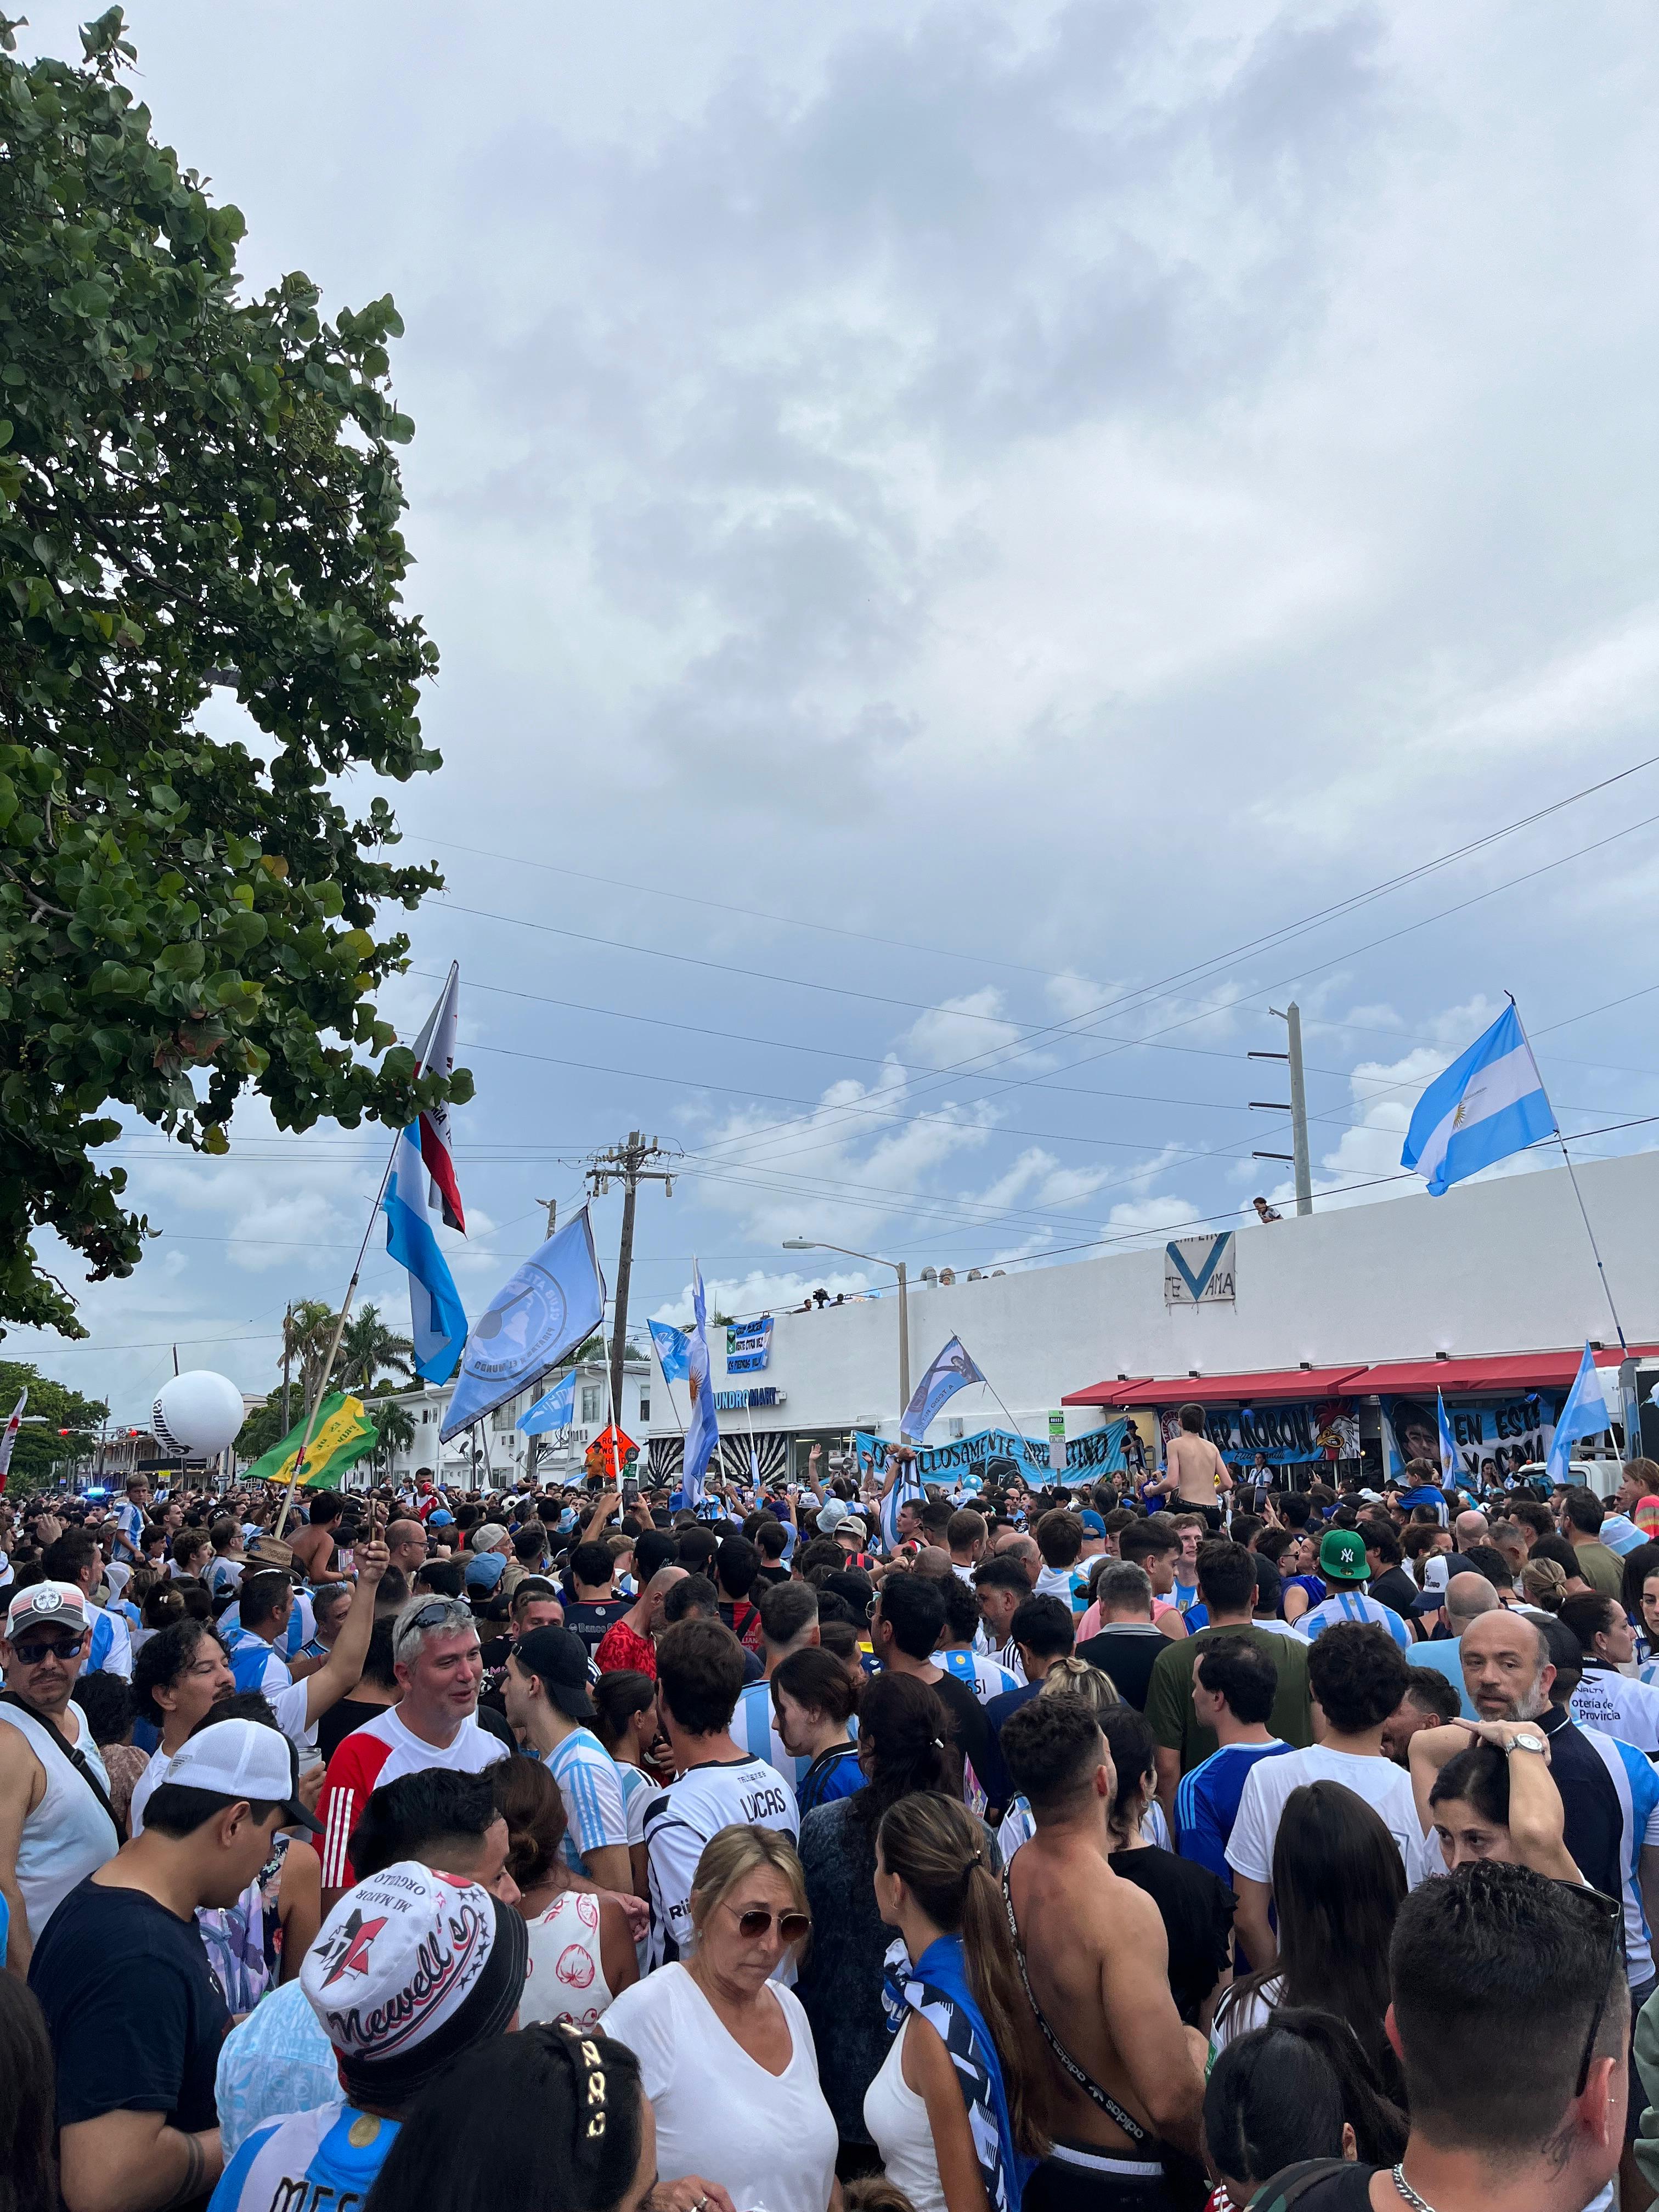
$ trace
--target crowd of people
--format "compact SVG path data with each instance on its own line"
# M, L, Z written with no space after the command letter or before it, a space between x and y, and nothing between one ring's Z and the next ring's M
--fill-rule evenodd
M135 1478L122 1497L0 1500L0 2207L6 2212L1644 2212L1659 2184L1659 1463L1631 1462L1610 1501L1577 1486L1451 1490L1423 1462L1383 1487L1308 1486L1309 1468L1229 1470L1191 1407L1158 1468L1046 1487L1010 1460L931 1485L903 1449L745 1493L537 1487L475 1497L419 1479L360 1494L282 1497Z

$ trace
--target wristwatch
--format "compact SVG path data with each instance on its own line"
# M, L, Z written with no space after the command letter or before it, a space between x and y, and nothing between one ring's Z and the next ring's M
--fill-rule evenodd
M1547 1755L1547 1741L1540 1735L1528 1734L1512 1737L1505 1745L1506 1755L1519 1750L1541 1755Z

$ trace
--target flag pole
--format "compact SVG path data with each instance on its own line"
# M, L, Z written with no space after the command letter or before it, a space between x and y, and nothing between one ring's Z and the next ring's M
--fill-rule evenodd
M656 1358L674 1417L684 1440L685 1433L685 1424L679 1415L670 1378L662 1362L660 1351L653 1334L652 1337L653 1352Z
M1626 1358L1630 1358L1628 1344L1592 1225L1577 1182L1573 1164L1553 1103L1550 1108L1554 1131L1578 1207L1623 1355ZM1506 992L1530 1055L1532 1051L1513 994Z
M348 1316L356 1294L368 1243L381 1208L404 1127L395 1130L379 1187L332 1336L315 1401L308 1411L306 1429L272 1534L279 1540L292 1505L296 1486L302 1471L315 1427L317 1413L325 1395ZM453 961L443 989L447 994L459 966ZM417 1081L423 1070L423 1063L417 1061L415 1072ZM441 1006L444 993L441 993L438 1005Z
M617 1448L617 1424L611 1380L613 1362L610 1356L605 1362L606 1397L609 1419L610 1454L613 1486L620 1487L620 1468ZM616 1324L616 1314L613 1307L612 1343L614 1347ZM624 1341L623 1347L624 1357L626 1348Z

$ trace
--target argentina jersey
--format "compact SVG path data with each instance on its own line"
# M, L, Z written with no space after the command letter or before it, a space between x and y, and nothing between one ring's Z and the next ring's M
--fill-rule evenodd
M1651 1931L1646 1921L1638 1877L1644 1845L1659 1844L1659 1776L1643 1753L1595 1728L1580 1726L1580 1733L1598 1753L1613 1780L1623 1818L1620 1859L1623 1886L1627 1978L1632 1990L1651 1978L1655 1969Z
M750 1756L767 1761L789 1782L798 1795L799 1784L811 1762L811 1758L796 1758L787 1753L776 1728L769 1683L760 1680L744 1685L730 1729L734 1741Z

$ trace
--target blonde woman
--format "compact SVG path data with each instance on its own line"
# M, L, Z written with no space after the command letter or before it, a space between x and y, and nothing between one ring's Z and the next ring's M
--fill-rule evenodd
M603 2017L601 2031L634 2050L657 2118L659 2171L683 2178L660 2185L653 2199L659 2212L840 2212L836 2125L819 2084L817 2053L805 2013L793 1992L771 1978L787 1958L798 1954L811 1932L804 1875L792 1840L784 1833L748 1826L729 1826L713 1837L699 1860L689 1904L696 1944L685 1961L666 1965L619 1996Z

